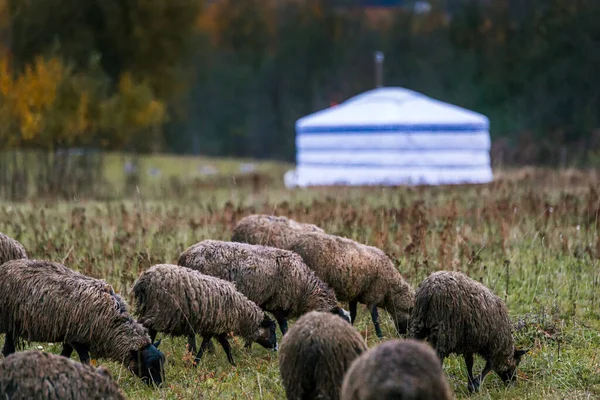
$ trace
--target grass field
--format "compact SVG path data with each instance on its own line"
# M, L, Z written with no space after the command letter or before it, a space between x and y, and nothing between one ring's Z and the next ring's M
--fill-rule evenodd
M227 240L237 219L254 212L285 215L304 222L316 223L327 231L382 248L393 259L404 276L415 287L433 270L460 270L481 281L506 301L516 328L517 345L531 349L520 366L518 384L505 388L496 375L489 375L478 394L469 396L463 359L452 355L443 366L457 398L488 399L600 399L600 175L592 172L565 171L561 173L529 169L498 174L494 184L478 186L416 188L329 188L288 191L281 188L225 189L188 188L184 196L146 199L143 190L131 199L107 202L41 202L0 205L0 230L24 243L31 257L55 260L89 275L107 280L132 303L128 292L139 273L154 263L175 262L180 252L193 243L209 238ZM161 348L168 358L165 388L152 391L116 363L95 360L109 367L128 398L203 399L285 399L277 367L277 354L254 345L249 354L237 338L232 340L237 367L230 367L221 348L205 355L197 369L192 368L183 338L164 337ZM378 344L368 313L360 306L357 327L372 347ZM391 319L382 310L384 340L392 336ZM40 347L59 354L58 344L32 343L30 348ZM476 372L484 366L481 359L476 360Z

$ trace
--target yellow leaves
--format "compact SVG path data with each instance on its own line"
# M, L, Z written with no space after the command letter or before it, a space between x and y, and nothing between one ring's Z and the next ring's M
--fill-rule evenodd
M47 60L39 57L34 60L33 65L29 65L15 78L6 58L0 61L0 92L5 113L12 117L20 128L21 137L22 141L31 141L45 129L45 116L52 107L56 99L58 88L64 76L65 69L60 60L53 58ZM20 141L11 138L11 142Z
M163 103L154 99L153 99L135 113L133 118L135 125L141 127L158 125L164 120L165 114L165 109Z
M151 88L148 84L135 82L130 73L124 73L121 77L118 85L119 91L109 98L100 103L101 128L110 133L112 147L117 143L121 146L152 128L161 125L166 119L166 110L164 104L160 101L154 98Z
M0 118L2 143L9 146L30 145L46 148L61 147L94 143L114 148L121 146L134 136L163 123L166 116L165 104L155 98L152 90L148 85L136 82L130 73L123 74L118 84L118 91L107 98L104 83L91 75L73 72L57 58L45 59L40 57L18 74L14 74L7 60L0 58Z
M8 96L13 90L13 84L12 73L9 68L8 61L6 58L0 59L0 94L4 97Z

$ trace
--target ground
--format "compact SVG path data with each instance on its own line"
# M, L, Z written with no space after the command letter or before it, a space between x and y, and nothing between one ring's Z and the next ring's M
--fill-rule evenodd
M516 385L506 388L495 375L489 374L479 394L469 396L463 359L451 356L443 367L458 399L600 399L600 194L600 176L594 172L523 169L496 173L496 181L490 185L422 188L328 188L288 191L279 185L256 184L224 187L186 186L176 196L143 188L131 197L113 201L57 202L48 200L0 204L0 231L23 242L32 258L44 258L59 261L86 274L105 279L133 305L129 291L139 273L155 263L173 263L186 247L206 238L228 240L235 220L254 212L285 215L304 222L316 223L327 231L382 248L391 257L407 280L415 287L431 272L442 269L462 271L486 284L508 304L518 346L532 350L523 358ZM255 345L248 354L238 338L232 339L237 368L230 366L220 346L214 354L206 354L197 368L193 368L183 338L163 337L161 348L168 358L165 387L156 391L146 387L119 364L100 359L93 362L108 366L129 399L163 398L168 399L285 399L277 367L277 354ZM379 343L367 313L361 305L356 326L372 348ZM385 340L393 336L391 319L381 310ZM58 344L32 343L27 346L60 353ZM259 173L282 172L282 166L259 165ZM476 370L483 368L483 360L477 359ZM237 174L237 165L225 173ZM174 165L167 161L163 171ZM118 174L115 167L108 175Z

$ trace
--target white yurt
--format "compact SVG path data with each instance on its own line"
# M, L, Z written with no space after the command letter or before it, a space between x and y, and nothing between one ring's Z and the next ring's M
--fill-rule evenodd
M343 185L385 185L485 183L493 180L490 158L489 120L486 116L460 107L436 100L411 90L395 87L385 87L371 90L351 98L340 104L300 118L296 123L296 169L285 174L285 186L292 187Z

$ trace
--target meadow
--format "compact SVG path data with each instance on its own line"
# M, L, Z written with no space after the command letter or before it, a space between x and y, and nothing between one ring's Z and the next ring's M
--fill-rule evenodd
M102 201L84 200L69 201L41 200L0 204L0 231L24 243L31 258L43 258L58 261L90 276L105 279L128 300L135 314L129 290L140 272L156 263L174 263L185 248L206 238L228 240L236 220L253 213L284 215L302 222L316 223L328 232L382 248L395 262L402 275L415 287L434 270L459 270L484 283L508 303L518 346L530 349L519 368L517 385L505 387L496 375L489 374L478 394L468 395L464 359L452 355L443 366L457 399L600 399L600 176L596 171L524 169L498 172L492 184L472 186L374 188L320 188L289 190L256 176L251 181L224 185L180 185L177 193L169 186L159 193L154 186L143 186L127 197ZM108 367L129 399L285 399L277 365L277 354L255 345L247 352L238 338L231 339L237 367L232 367L218 345L214 354L206 353L196 369L191 365L193 356L185 352L185 338L162 337L161 349L168 359L165 387L152 391L117 363L93 360ZM360 305L356 326L371 347L379 343L367 311ZM394 335L388 314L380 312L385 341ZM32 343L27 346L60 353L59 344ZM261 165L259 172L269 173L278 167ZM477 373L483 366L482 359L475 360Z

